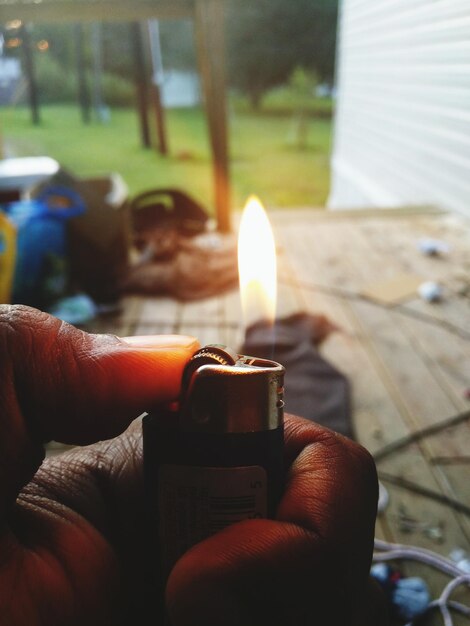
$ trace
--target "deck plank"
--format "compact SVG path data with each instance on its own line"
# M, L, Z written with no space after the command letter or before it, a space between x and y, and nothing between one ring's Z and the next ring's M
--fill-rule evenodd
M236 350L242 345L244 334L244 323L242 314L241 301L238 288L229 292L222 297L222 325L220 331L220 338L222 343Z
M442 388L430 370L428 361L422 359L416 349L415 337L411 334L407 334L399 319L394 320L397 316L391 312L360 302L354 305L367 325L369 335L385 369L391 383L401 398L411 430L431 425L455 414L458 408L449 396L446 389ZM464 437L461 429L457 432L453 429L442 436L423 440L419 446L428 460L433 454L437 454L443 442L445 448L453 450L455 454L463 453L468 447L468 437ZM370 263L362 265L362 269L376 268L387 258L373 250L373 243L377 238L370 237L366 239L362 236L360 228L353 229L349 224L348 229L348 237L350 241L355 239L367 247L367 253ZM440 469L430 465L427 472L435 478L443 494L451 496L448 482ZM468 517L456 516L468 540L470 529ZM395 269L391 261L388 267L391 272ZM433 393L427 393L430 388Z
M143 299L138 296L127 296L121 299L118 310L112 314L100 315L83 326L88 332L101 333L111 333L118 336L135 335L135 327L140 318Z
M181 305L171 298L167 297L149 297L142 300L141 307L141 312L135 328L135 335L158 334L172 334L179 331L179 322L181 315Z
M372 450L378 447L375 438L385 433L385 441L402 437L404 432L411 432L409 414L401 385L390 385L389 363L397 363L398 371L394 372L401 382L400 364L407 362L410 352L414 358L413 366L404 378L405 382L416 377L414 368L423 369L422 363L396 328L392 313L362 303L339 300L333 304L334 297L326 298L320 293L310 289L306 297L307 304L327 313L357 339L367 357L350 344L347 350L342 350L338 355L342 368L346 368L353 385L356 427L360 441ZM307 232L305 225L283 225L282 236L291 238L290 246L295 252L297 274L303 282L317 283L357 290L364 280L371 280L378 265L375 259L371 262L367 241L356 236L348 220L317 224ZM404 511L412 510L419 519L435 520L446 527L445 537L439 547L444 554L460 542L466 524L443 507L391 487L392 504L387 514L387 523L382 524L381 530L396 540L406 540L396 528ZM383 466L388 472L401 474L406 467L408 478L442 493L437 477L432 473L422 452L416 446L398 459L389 459ZM435 550L434 540L423 537L420 544ZM445 395L437 409L445 409L451 413ZM412 383L408 401L414 400L416 389ZM381 334L376 337L370 336L375 326ZM380 354L384 344L387 349L385 356ZM379 344L379 353L375 344Z
M220 343L221 329L221 321L223 313L223 301L221 296L217 296L194 302L185 303L182 309L179 328L179 333L193 335L198 338L201 344L216 343Z

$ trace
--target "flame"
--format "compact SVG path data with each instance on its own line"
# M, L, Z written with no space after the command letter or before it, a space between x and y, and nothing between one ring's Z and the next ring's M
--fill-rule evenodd
M250 196L247 201L242 216L239 230L238 243L238 262L240 291L245 328L254 322L262 319L273 323L275 318L277 288L275 243L270 223L261 203L255 196Z

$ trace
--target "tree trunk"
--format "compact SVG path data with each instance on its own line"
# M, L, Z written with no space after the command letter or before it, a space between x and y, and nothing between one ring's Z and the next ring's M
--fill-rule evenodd
M260 110L263 93L257 90L253 91L249 91L249 99L251 107L256 113Z

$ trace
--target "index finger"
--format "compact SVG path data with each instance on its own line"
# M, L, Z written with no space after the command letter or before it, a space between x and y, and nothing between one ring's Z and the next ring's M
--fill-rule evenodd
M140 341L140 345L108 335L91 335L38 310L22 306L0 305L0 396L2 407L0 414L0 511L3 502L12 502L21 488L32 478L44 456L42 443L52 439L65 443L84 444L111 438L122 432L134 418L156 403L170 401L178 396L183 368L199 344L194 338L170 336L150 337Z

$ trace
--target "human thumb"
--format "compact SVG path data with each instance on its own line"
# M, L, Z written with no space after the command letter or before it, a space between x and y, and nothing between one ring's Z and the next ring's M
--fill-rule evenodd
M158 403L171 401L177 397L184 365L199 345L194 338L174 335L120 339L114 336L89 334L40 311L22 306L0 305L0 396L3 408L0 417L0 495L6 478L21 466L24 470L25 455L34 453L38 456L37 445L52 439L65 443L86 444L115 436L124 430L130 422L142 412ZM28 468L29 480L40 462L36 459L34 468Z

